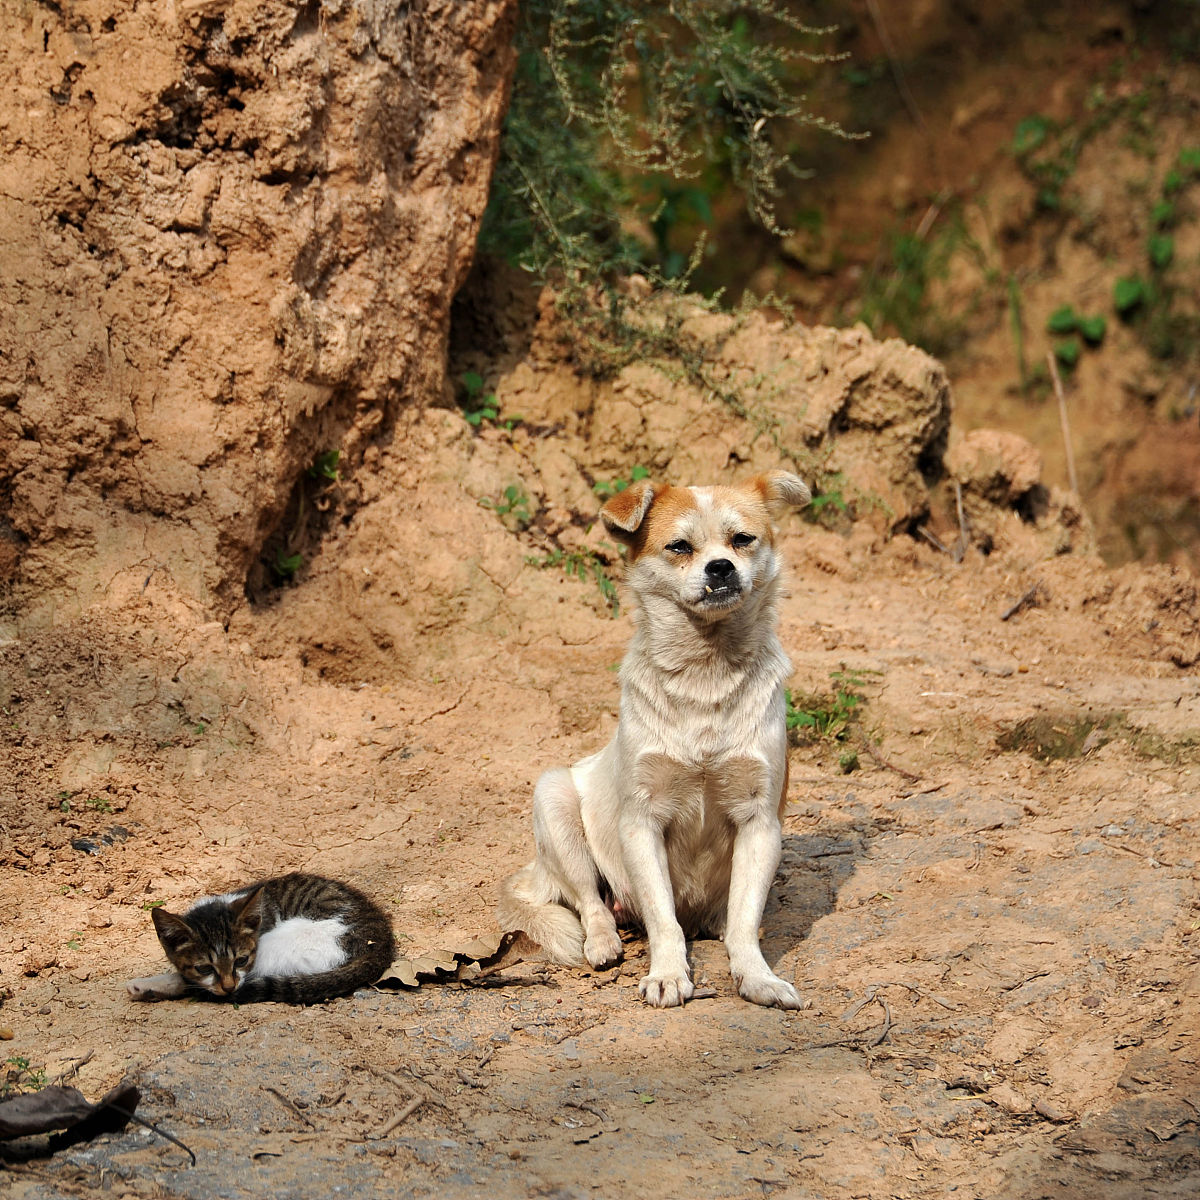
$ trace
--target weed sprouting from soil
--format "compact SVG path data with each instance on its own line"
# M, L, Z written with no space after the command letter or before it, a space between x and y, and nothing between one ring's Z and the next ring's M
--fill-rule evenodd
M786 694L786 723L790 741L795 745L807 741L846 742L867 700L862 690L873 671L843 668L830 673L831 692L794 696L790 690ZM839 757L839 764L846 773L858 768L857 752L848 750Z

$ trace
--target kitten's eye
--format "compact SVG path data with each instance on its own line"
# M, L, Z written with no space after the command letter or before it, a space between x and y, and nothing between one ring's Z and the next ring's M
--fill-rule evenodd
M681 556L689 555L693 553L693 548L687 540L683 539L679 539L666 545L665 549L669 552L676 555Z
M249 963L249 955L239 955L234 960L234 968L243 968Z
M737 549L744 549L753 545L757 540L756 536L745 533L738 533L733 536L731 540L732 546Z

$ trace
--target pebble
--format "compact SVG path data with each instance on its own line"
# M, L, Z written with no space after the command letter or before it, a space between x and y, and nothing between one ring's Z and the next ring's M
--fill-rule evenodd
M15 1037L14 1031L9 1027L5 1026L0 1028L0 1040L6 1041L11 1040Z

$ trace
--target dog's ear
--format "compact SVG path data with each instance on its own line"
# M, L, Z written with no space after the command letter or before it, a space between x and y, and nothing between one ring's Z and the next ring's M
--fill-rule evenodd
M781 470L774 470L758 475L748 481L748 486L759 493L766 504L772 520L779 520L788 509L799 509L810 503L812 496L810 490L800 478L793 473Z
M608 532L617 540L627 544L635 539L655 496L655 487L649 480L641 480L631 484L607 502L599 513Z

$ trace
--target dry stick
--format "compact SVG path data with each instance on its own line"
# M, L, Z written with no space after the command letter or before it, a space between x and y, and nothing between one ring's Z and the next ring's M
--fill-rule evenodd
M314 1122L288 1097L270 1085L261 1085L260 1089L271 1094L285 1106L288 1110L311 1128L316 1129Z
M371 1073L397 1087L407 1095L413 1096L417 1089L392 1072L376 1067L370 1064L364 1064ZM413 1081L418 1087L424 1089L424 1100L451 1111L452 1106L444 1099L428 1084L414 1076Z
M1071 439L1067 409L1062 385L1053 352L1048 352L1047 357L1051 377L1059 408L1060 421L1064 443L1069 486L1077 496L1079 492Z
M425 1101L425 1096L416 1095L374 1135L377 1140L384 1138L411 1116Z
M914 773L891 762L882 756L871 743L868 737L860 732L860 742L862 746L878 765L894 772L910 782L918 782L922 777L918 774Z
M110 1109L124 1116L129 1120L150 1130L182 1149L189 1156L192 1166L197 1166L197 1158L193 1151L183 1142L178 1138L162 1129L158 1125L115 1103L109 1102L105 1104L101 1103L101 1107Z
M884 1008L885 1020L883 1025L877 1036L872 1040L866 1044L866 1048L873 1048L881 1044L887 1037L893 1024L890 1008L886 1000L882 997L876 995L875 1000Z
M1000 615L1001 621L1006 621L1025 608L1035 603L1043 585L1038 581Z
M929 529L924 526L920 526L917 531L923 536L938 550L950 556L951 550L943 544Z
M955 562L961 562L970 544L969 530L964 511L962 486L959 481L955 479L956 506L960 532L953 556Z
M80 1068L92 1060L95 1053L94 1049L89 1049L83 1056L70 1062L67 1066L52 1082L56 1085L61 1085L68 1079L78 1074Z

